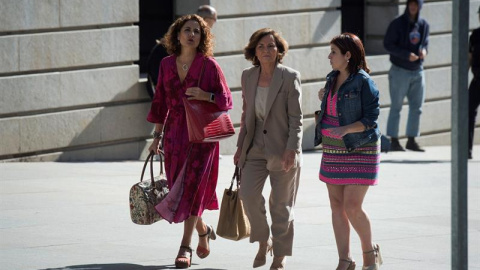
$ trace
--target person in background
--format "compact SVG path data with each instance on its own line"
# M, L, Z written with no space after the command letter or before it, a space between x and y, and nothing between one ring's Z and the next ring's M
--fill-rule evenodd
M480 28L476 28L472 33L470 37L469 44L469 65L471 68L474 77L471 82L469 88L469 116L468 120L469 126L469 149L468 158L471 159L473 158L472 149L473 151L474 133L477 113L480 102ZM480 6L478 11L479 15L480 20Z
M378 117L380 112L379 101L379 91L368 73L370 72L366 61L364 48L361 41L356 35L349 33L344 33L333 38L330 43L331 51L328 57L333 70L327 75L325 88L320 89L318 95L322 102L315 129L315 145L323 143L323 151L319 175L319 179L326 183L328 191L332 213L332 222L339 258L337 270L353 270L357 266L350 253L350 223L359 236L363 253L363 270L377 270L383 262L380 252L379 245L373 242L370 220L362 205L369 187L378 184L378 175L380 160L380 133L378 125Z
M266 265L266 255L273 249L274 258L270 269L285 269L286 261L285 256L291 256L292 252L294 233L294 217L293 210L299 182L301 166L302 127L301 88L300 73L281 64L283 58L288 50L288 44L277 32L269 28L262 28L253 33L244 50L245 58L252 62L253 66L244 70L241 77L243 103L240 130L237 143L237 150L234 156L234 162L241 170L241 179L240 196L251 225L250 243L259 242L259 249L253 263L254 268ZM271 189L269 201L271 220L272 224L270 228L266 218L265 198L261 195L268 176L270 179Z
M414 139L420 135L419 127L420 125L420 118L425 96L425 83L423 66L423 62L427 54L429 35L429 25L426 20L420 17L420 12L423 2L422 0L408 0L404 14L394 19L389 25L384 40L384 47L389 52L392 65L389 74L389 89L391 101L391 105L387 125L387 136L391 136L391 142L390 151L406 151L399 143L399 131L400 113L402 109L404 97L407 97L409 109L406 131L408 140L405 148L413 151L424 152Z
M207 5L202 5L200 6L199 6L197 11L196 14L202 17L207 23L211 29L216 22L217 20L217 12L215 8L211 6Z
M156 44L152 49L147 59L147 89L149 94L151 98L153 98L157 83L158 79L158 75L160 62L164 57L169 56L165 48L164 42L163 38L161 39L155 39ZM197 15L203 18L211 29L217 20L217 13L214 7L207 5L201 5L197 11Z
M196 251L197 256L203 259L210 254L209 239L215 240L216 236L213 226L207 224L203 221L202 216L204 210L219 210L216 191L219 163L219 143L193 143L189 142L183 97L217 105L220 111L232 109L232 97L221 68L213 58L213 46L210 28L202 18L196 15L186 15L176 20L170 27L164 38L167 50L170 55L161 61L158 82L147 120L155 124L154 139L148 150L157 153L162 149L165 156L165 168L168 185L170 192L155 208L164 219L171 223L183 223L183 236L175 263L176 268L189 268L192 262L192 254L191 241L194 228L199 233L199 241Z

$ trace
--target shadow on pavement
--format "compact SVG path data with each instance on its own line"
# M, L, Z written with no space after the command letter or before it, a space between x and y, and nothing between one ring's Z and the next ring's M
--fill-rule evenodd
M172 269L176 269L174 265L160 266L144 266L135 264L121 263L116 264L91 264L81 265L67 266L58 268L54 268L38 269L41 270L153 270ZM203 270L224 270L226 269L208 268L200 268ZM193 266L196 264L194 263L191 265Z
M67 266L58 268L54 268L40 269L41 270L150 270L171 269L175 269L174 265L168 266L144 266L135 264L119 263L117 264L91 264L81 265Z

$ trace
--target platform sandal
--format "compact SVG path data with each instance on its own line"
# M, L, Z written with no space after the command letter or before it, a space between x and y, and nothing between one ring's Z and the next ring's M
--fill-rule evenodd
M216 238L216 234L212 225L206 225L207 229L207 231L206 233L201 235L199 233L199 238L202 237L207 237L208 249L199 245L197 247L196 253L199 258L202 259L206 258L210 253L210 245L209 241L210 239L215 240Z
M178 254L175 260L175 267L181 269L189 268L191 266L192 260L192 256L193 250L188 246L180 246L179 255ZM183 248L184 251L181 255L180 252ZM189 257L185 254L188 253L191 255Z

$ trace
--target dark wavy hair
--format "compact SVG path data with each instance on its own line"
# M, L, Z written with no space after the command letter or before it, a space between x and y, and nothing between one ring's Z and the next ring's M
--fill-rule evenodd
M194 14L189 14L191 15L186 15L179 18L170 26L167 32L164 37L163 45L166 49L168 54L172 55L173 54L177 55L177 56L181 54L181 45L178 39L178 35L181 29L187 21L192 20L196 21L200 24L201 36L199 45L196 50L206 56L213 56L214 39L213 35L210 31L210 29L205 21L199 16Z
M255 57L255 51L256 47L259 42L263 37L268 35L272 35L275 41L276 45L278 49L277 59L277 63L282 63L282 59L286 54L288 50L288 44L285 39L282 38L279 33L274 30L270 28L262 28L253 33L249 40L249 43L245 46L244 51L245 59L250 60L255 67L261 65L257 57Z
M351 55L348 65L347 69L351 74L356 73L361 69L365 70L365 72L370 73L370 70L367 64L365 57L365 52L363 44L361 40L356 35L351 33L346 32L334 37L329 43L336 45L340 50L342 54L346 54L347 51L349 51Z

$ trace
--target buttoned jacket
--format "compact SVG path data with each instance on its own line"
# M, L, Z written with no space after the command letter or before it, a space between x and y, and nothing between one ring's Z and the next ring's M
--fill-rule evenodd
M294 166L300 166L301 157L302 131L301 86L299 72L283 65L278 64L275 68L267 96L262 133L265 145L265 155L267 162L267 169L276 171L282 168L282 161L283 155L286 149L294 150L297 154ZM241 169L244 165L247 153L252 144L255 135L256 125L255 99L260 73L260 67L254 66L243 71L242 76L242 96L243 102L240 131L238 136L237 147L242 149L238 165Z

